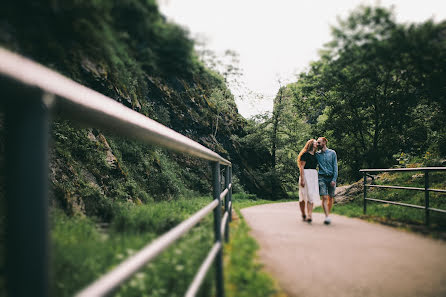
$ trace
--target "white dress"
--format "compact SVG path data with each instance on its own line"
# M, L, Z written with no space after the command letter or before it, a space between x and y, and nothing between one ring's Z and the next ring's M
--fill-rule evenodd
M299 202L303 201L307 201L311 203L316 203L320 202L319 190L318 179L318 173L316 169L304 169L304 173L305 185L303 188L300 183L301 179L299 176Z

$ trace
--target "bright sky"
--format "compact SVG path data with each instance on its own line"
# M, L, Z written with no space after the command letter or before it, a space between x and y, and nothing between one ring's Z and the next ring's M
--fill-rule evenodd
M446 0L383 0L379 1L365 0L314 0L310 1L294 0L278 0L272 1L260 0L158 0L161 12L170 20L188 29L192 37L204 37L207 41L207 47L221 56L227 48L236 51L240 56L240 65L244 72L245 85L252 91L262 94L265 99L260 102L249 102L249 100L236 100L239 111L245 118L266 111L271 111L273 99L279 88L278 78L284 83L295 81L297 73L305 70L311 61L318 58L318 50L322 48L323 44L331 40L330 25L337 25L337 16L346 17L349 12L361 4L373 5L378 3L386 7L395 6L396 17L398 22L421 22L431 18L438 22L446 19Z

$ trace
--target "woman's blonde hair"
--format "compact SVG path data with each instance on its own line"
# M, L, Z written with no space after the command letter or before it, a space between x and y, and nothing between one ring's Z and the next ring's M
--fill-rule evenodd
M308 140L304 147L300 152L297 159L297 163L299 166L299 163L303 154L308 151L313 150L313 145L314 141L316 141L315 139L311 139L309 140Z

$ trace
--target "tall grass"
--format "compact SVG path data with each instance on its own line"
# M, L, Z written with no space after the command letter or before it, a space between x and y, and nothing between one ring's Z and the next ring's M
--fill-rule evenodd
M52 232L52 282L51 289L54 296L71 296L111 269L159 236L184 220L192 214L212 201L210 197L197 198L138 205L131 203L115 203L110 224L104 228L91 218L83 216L68 216L58 209L51 212ZM115 295L128 297L137 296L183 296L199 267L213 244L213 216L209 215L183 237L121 286ZM255 240L248 234L249 228L242 218L231 223L231 240L225 247L225 279L227 295L235 297L262 296L275 297L282 296L272 278L264 271L255 254L259 247ZM235 209L272 202L258 199L254 195L234 194ZM202 297L214 296L214 270L210 269L198 295Z
M89 217L69 217L60 211L52 211L52 239L53 243L52 274L53 283L51 288L54 296L71 296L106 272L111 270L123 260L131 255L161 234L168 230L207 204L211 202L211 198L207 197L192 199L155 203L151 205L120 204L115 207L113 219L107 229L98 228L97 224ZM181 239L144 268L120 288L115 296L183 296L188 286L213 243L212 215L209 215L196 227L191 230ZM212 275L204 282L199 296L212 296Z

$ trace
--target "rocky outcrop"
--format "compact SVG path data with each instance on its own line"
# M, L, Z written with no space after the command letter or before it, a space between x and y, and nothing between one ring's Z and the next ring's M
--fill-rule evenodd
M362 180L350 185L342 186L336 188L336 191L334 199L336 204L344 204L350 202L355 199L358 195L362 194L364 189Z

